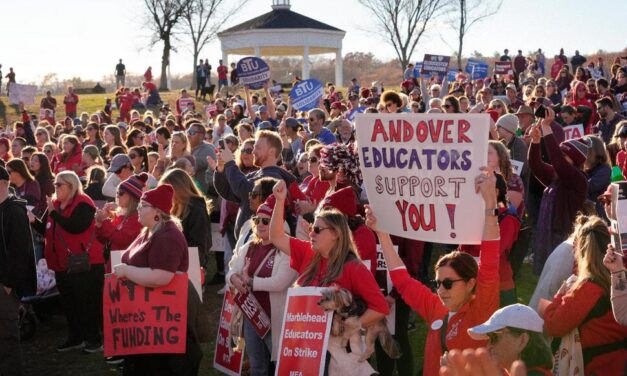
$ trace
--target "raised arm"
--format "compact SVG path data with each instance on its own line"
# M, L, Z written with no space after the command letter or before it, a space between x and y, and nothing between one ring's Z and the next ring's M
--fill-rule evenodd
M244 88L246 100L246 105L249 116L254 124L256 117L256 113L252 109L252 103L251 96L249 90L245 85Z
M269 86L268 82L266 82L263 87L265 96L266 96L266 100L269 118L272 119L277 119L276 112L276 107L273 99L271 94L269 90Z
M274 245L278 249L287 255L291 255L290 244L290 238L284 231L284 211L279 209L284 208L287 194L287 188L284 180L279 180L272 189L276 200L275 209L273 212L270 224L270 240Z

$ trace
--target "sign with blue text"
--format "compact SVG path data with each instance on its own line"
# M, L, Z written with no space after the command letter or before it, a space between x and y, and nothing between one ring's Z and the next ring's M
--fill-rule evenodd
M293 108L299 111L306 111L318 107L321 99L324 93L323 84L319 81L315 79L308 79L306 80L302 80L296 83L289 94Z
M260 89L270 78L270 68L264 60L256 57L244 57L238 61L236 68L240 83L250 89Z

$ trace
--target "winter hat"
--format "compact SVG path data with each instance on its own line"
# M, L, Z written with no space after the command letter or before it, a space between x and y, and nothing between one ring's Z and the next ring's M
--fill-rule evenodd
M168 184L160 185L156 188L143 193L141 197L141 201L144 201L156 208L167 214L171 212L174 191L172 186Z
M333 102L330 107L332 109L336 109L341 110L342 108L342 103L339 101L335 101L337 102Z
M274 195L270 195L263 204L260 205L257 210L257 215L263 214L268 216L271 217L275 207L276 203L276 199Z
M573 161L574 165L579 166L583 164L586 160L588 151L588 145L584 139L580 138L581 139L575 139L569 140L562 142L559 146L561 151Z
M145 173L139 173L141 174L131 176L122 182L120 184L118 189L123 190L137 199L141 197L147 181L149 176Z
M333 193L325 198L322 203L322 208L334 208L338 210L344 214L348 217L353 217L357 215L358 210L356 202L357 199L353 188L349 186L341 189Z
M496 122L498 120L499 116L498 112L494 110L487 110L486 113L489 114L493 122Z
M517 116L513 114L506 114L502 116L496 121L496 126L504 129L512 134L515 134L517 129L518 129L519 121Z

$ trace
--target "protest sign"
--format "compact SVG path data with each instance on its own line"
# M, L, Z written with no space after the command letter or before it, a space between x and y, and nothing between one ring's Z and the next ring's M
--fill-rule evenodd
M443 75L447 74L450 60L450 56L437 55L425 54L420 74L431 75Z
M524 163L521 161L519 161L511 159L510 161L511 163L513 172L517 175L520 176Z
M511 74L513 73L512 62L510 61L497 61L499 62L495 62L495 69L494 73L497 74Z
M187 306L188 278L186 273L177 273L167 286L155 288L142 287L127 280L121 281L113 274L106 275L105 280L103 298L104 332L104 356L113 356L154 353L184 353L186 348Z
M242 347L241 351L234 351L231 341L231 335L230 331L236 308L231 292L227 289L225 292L221 312L214 354L214 359L213 366L218 370L230 376L236 376L241 374L244 355L244 350Z
M188 273L189 279L192 284L197 292L202 303L203 300L202 286L201 279L201 269L200 265L198 247L188 247Z
M482 166L486 166L489 116L485 114L418 114L401 113L397 114L358 114L356 118L356 134L361 166L368 198L378 218L379 227L386 232L407 238L440 243L479 244L482 236L484 217L484 202L475 191L474 181Z
M346 119L352 122L353 122L357 113L363 113L369 107L365 106L360 106L360 107L353 109L346 115Z
M221 233L219 224L215 223L211 223L211 227L212 245L210 249L210 251L219 252L224 252L224 237Z
M414 77L419 79L421 71L422 70L423 62L416 62L414 66Z
M193 98L189 97L185 98L182 97L178 99L178 101L179 107L181 112L183 113L187 111L193 111L194 106L194 102Z
M377 263L376 267L375 278L382 292L385 296L389 295L393 288L393 286L384 255L380 244L377 244ZM395 310L396 304L393 304L390 308L389 314L386 316L387 320L387 326L390 334L395 335ZM398 255L398 246L394 245L394 250Z
M576 125L567 126L563 127L564 134L565 140L576 139L578 139L584 136L584 129L583 124L574 124Z
M265 61L256 57L244 57L238 61L236 68L239 80L239 83L251 89L260 89L270 78L271 73L269 67Z
M9 84L9 100L11 104L19 104L19 102L23 102L26 105L30 105L35 103L35 98L37 90L37 86L33 85L28 85L18 84L13 82Z
M252 325L260 337L263 339L271 328L271 324L270 319L254 295L248 291L243 294L238 292L233 299L240 309L246 318Z
M625 180L620 182L612 183L612 198L611 203L616 219L611 221L612 235L612 244L616 250L624 254L627 249L627 183Z
M487 63L480 60L474 59L468 59L467 64L465 68L465 72L469 74L472 80L487 78L488 74L489 67Z
M333 311L325 312L318 304L322 288L310 287L289 288L281 333L278 358L276 369L276 375L322 376L324 372L328 342L332 321Z
M291 99L293 108L300 111L306 111L318 107L321 99L324 93L323 84L319 81L315 79L308 79L306 80L302 80L296 83L290 92L289 96Z
M449 70L447 76L448 81L450 82L454 82L456 80L456 76L458 73L458 71L456 70Z

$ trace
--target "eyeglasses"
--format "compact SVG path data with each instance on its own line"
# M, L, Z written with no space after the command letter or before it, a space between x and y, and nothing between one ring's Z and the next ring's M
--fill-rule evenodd
M436 289L438 289L442 285L446 290L450 290L455 282L464 281L464 279L458 279L454 280L452 279L446 278L443 280L434 280L432 281Z
M253 216L255 217L252 217L253 222L255 225L259 225L260 223L267 226L268 224L269 226L271 218L261 218L257 216Z
M312 232L316 234L320 234L321 232L325 230L329 230L331 228L326 227L314 226L310 226L310 232Z
M311 157L307 160L311 163L316 163L318 162L318 158L314 156L312 157Z

